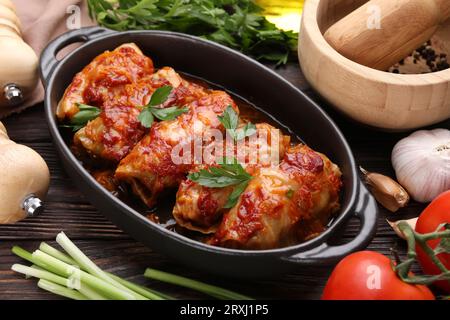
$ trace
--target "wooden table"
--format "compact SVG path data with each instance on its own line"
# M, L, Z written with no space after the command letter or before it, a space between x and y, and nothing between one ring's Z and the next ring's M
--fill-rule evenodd
M4 122L12 139L35 149L44 157L50 168L52 178L45 211L41 216L29 219L14 225L0 226L0 299L55 299L56 297L37 288L35 280L27 280L10 270L11 265L22 261L13 255L10 250L13 245L19 245L31 250L37 249L41 241L46 241L53 245L56 234L63 230L73 239L80 248L102 268L133 281L153 287L171 294L179 298L192 299L205 297L192 291L145 280L142 275L147 266L175 273L219 285L257 298L276 299L319 299L331 269L327 267L300 269L295 273L272 279L257 281L245 281L222 279L187 268L144 246L119 230L92 206L75 187L62 168L48 132L42 103L20 114L9 117ZM396 142L406 135L381 132L366 128L345 119L335 112L310 89L302 75L296 63L276 70L283 76L318 102L330 113L343 131L353 149L358 164L369 170L394 176L390 160L391 151ZM397 246L400 252L404 253L405 246L390 229L385 220L390 214L381 208L377 235L368 248L389 255L391 247ZM424 207L413 202L409 207L400 211L394 218L417 216ZM353 238L359 226L353 220L344 233L344 238ZM450 127L450 120L439 127Z

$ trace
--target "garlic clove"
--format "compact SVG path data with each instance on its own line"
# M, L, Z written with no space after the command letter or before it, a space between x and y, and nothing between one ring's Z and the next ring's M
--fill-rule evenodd
M406 206L409 202L410 198L406 190L398 183L389 177L381 174L369 172L360 166L360 169L364 176L365 183L368 185L369 189L378 202L391 212L396 212L401 208Z
M398 142L394 148L392 154L392 163L395 170L398 181L406 188L414 200L424 203L431 201L440 194L450 189L450 130L444 129L435 129L433 130L421 130L414 133Z
M418 218L412 218L414 219L405 220L401 220L393 222L386 220L387 222L392 228L398 236L404 240L406 240L406 238L403 233L400 230L398 227L399 223L404 222L408 223L414 231L417 223Z

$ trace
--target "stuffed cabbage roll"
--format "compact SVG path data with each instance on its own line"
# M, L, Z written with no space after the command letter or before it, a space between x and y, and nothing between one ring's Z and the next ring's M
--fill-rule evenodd
M124 158L145 134L145 129L141 124L138 118L143 106L148 104L153 93L157 89L165 85L170 85L173 89L166 102L160 107L183 106L207 94L207 90L200 86L185 80L171 68L166 67L153 74L143 78L136 83L132 84L126 85L120 90L113 90L108 99L104 102L103 109L99 117L91 121L77 132L74 137L74 145L82 148L94 157L116 162Z
M238 113L238 108L228 94L222 91L214 91L188 105L188 112L171 121L163 121L153 125L149 132L120 163L116 171L116 178L131 185L133 192L139 196L147 206L153 206L158 195L165 189L177 187L194 165L194 161L174 161L173 152L175 148L191 151L196 137L200 137L210 129L217 129L223 131L224 129L218 118L229 105ZM176 155L183 155L175 150Z
M119 192L119 185L117 181L114 176L114 170L112 169L97 169L95 170L91 170L90 172L93 177L99 183L107 190L111 193L116 196L118 196Z
M60 121L70 119L79 111L78 104L80 103L99 107L103 106L104 102L112 97L117 97L116 91L123 92L126 85L137 83L140 79L145 77L154 73L153 63L151 59L143 55L142 51L133 43L124 44L112 51L107 51L97 57L80 72L76 75L71 83L66 90L63 97L58 106L56 114Z
M305 240L315 233L323 231L329 219L339 208L339 193L341 186L341 173L338 167L325 156L316 152L303 144L289 149L280 165L274 167L260 168L253 174L253 178L246 189L242 194L236 206L226 213L216 233L209 242L214 245L243 249L269 249L292 245Z
M223 213L227 211L224 207L233 191L233 187L219 188L213 188L202 186L186 178L180 185L177 193L175 206L173 212L173 216L179 225L190 230L197 231L205 234L214 233L220 224ZM251 174L259 167L265 167L273 165L278 165L290 143L290 137L282 134L280 130L275 128L268 124L263 123L256 125L257 131L255 135L245 140L242 146L236 145L231 155L224 152L228 158L237 158L247 172ZM192 172L208 168L207 164L195 168ZM243 159L239 159L239 152L243 155ZM223 155L218 155L218 159L223 158Z

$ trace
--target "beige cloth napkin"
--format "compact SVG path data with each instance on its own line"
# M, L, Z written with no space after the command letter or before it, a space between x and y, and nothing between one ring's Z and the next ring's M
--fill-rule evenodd
M12 0L16 7L16 10L22 24L22 31L24 40L34 49L38 56L41 52L51 40L77 26L77 21L79 21L81 27L94 25L94 22L89 18L86 1L80 0ZM36 104L43 101L44 91L42 84L40 83L34 91L26 100L23 104L12 109L0 108L0 119L12 113L16 113ZM80 19L76 19L79 11Z

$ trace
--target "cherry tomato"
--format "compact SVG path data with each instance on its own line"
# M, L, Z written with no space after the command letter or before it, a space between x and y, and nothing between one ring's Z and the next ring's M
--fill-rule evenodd
M324 300L434 300L434 295L426 286L408 284L398 278L391 265L391 260L382 254L370 251L361 251L350 255L341 260L332 273L326 285L322 298Z
M443 223L450 223L450 191L448 191L438 197L423 211L418 220L415 228L416 232L424 234L433 232ZM427 254L423 251L421 247L417 245L416 249L418 257L418 260L424 272L429 275L434 275L442 273L435 264L431 260ZM446 253L442 253L436 256L444 264L447 269L450 269L450 254ZM450 293L450 285L449 281L440 281L433 284L435 285L449 293ZM433 250L439 244L440 239L427 241L427 243Z

